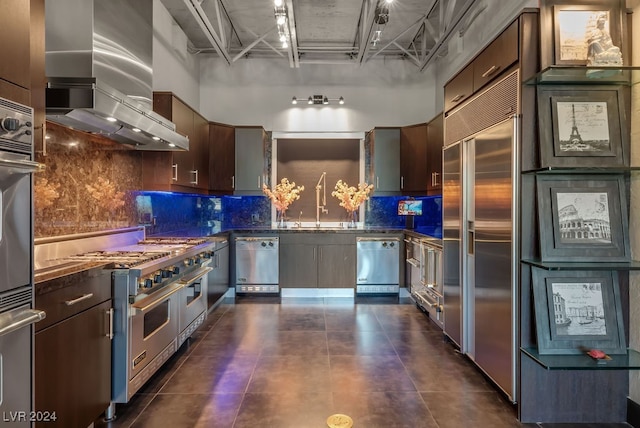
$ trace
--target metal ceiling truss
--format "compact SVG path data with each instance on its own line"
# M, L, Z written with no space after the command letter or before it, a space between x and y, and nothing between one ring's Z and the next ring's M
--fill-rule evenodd
M385 0L363 0L358 23L352 46L299 46L296 29L297 25L294 10L294 0L285 0L284 5L287 20L285 26L287 41L286 54L291 68L299 68L301 64L343 64L347 63L361 65L381 54L396 56L409 60L421 71L426 69L434 59L446 55L448 41L458 27L463 26L458 32L462 35L466 28L486 7L481 5L468 20L466 24L461 24L462 19L479 0L431 0L423 15L410 25L391 38L382 47L376 47L372 41L377 29L383 28L387 21L393 19L393 9L386 15L387 9L380 7ZM195 52L204 52L213 50L229 64L249 55L251 51L265 54L265 49L257 50L258 45L263 44L268 47L268 51L285 58L284 49L271 44L266 39L277 27L273 27L260 36L250 29L233 23L221 0L206 0L214 3L213 12L216 16L211 19L207 15L201 5L204 0L183 0L189 10L211 44L212 48L198 48ZM250 43L244 46L235 30L236 26L256 38ZM242 48L232 56L231 39L235 33ZM414 32L410 42L405 46L399 41L410 31ZM225 25L228 26L229 36L225 36ZM311 58L304 58L304 54L310 54ZM217 22L215 27L211 21Z

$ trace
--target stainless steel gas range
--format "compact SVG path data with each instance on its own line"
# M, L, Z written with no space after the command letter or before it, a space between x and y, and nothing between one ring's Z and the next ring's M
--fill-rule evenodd
M90 253L83 256L113 258L112 277L114 304L114 335L112 349L112 403L107 415L108 420L115 414L115 403L126 403L205 320L207 311L207 275L212 269L209 265L216 244L205 239L144 240L135 245L123 247L101 254Z
M112 400L106 414L107 420L114 417L116 403L126 403L205 320L207 312L207 274L213 269L209 266L217 242L204 238L162 238L144 239L144 229L134 228L103 235L63 240L61 244L38 247L38 258L61 263L103 262L111 272L113 299L112 388Z

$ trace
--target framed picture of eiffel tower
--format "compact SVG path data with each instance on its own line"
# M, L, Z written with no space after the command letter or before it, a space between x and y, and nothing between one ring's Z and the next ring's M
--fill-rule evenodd
M623 87L616 85L574 86L566 85L555 87L539 86L537 95L540 142L540 153L541 167L624 167L629 165L629 146L627 127L627 111Z

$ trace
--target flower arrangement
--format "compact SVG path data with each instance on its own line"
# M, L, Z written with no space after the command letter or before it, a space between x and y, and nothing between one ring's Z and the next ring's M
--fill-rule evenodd
M351 213L357 210L360 205L365 201L369 199L369 195L373 189L374 185L368 185L365 183L359 183L357 188L350 186L341 180L339 180L335 186L335 191L331 192L333 196L340 200L340 206L344 207L347 211Z
M282 213L287 210L291 203L300 198L300 193L304 190L304 186L296 186L296 182L291 182L286 178L282 178L280 182L275 187L273 191L263 184L262 188L263 192L271 201L275 206L278 212Z

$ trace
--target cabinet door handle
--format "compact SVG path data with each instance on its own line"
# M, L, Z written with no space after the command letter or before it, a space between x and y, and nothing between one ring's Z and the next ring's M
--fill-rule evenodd
M178 165L176 164L172 164L172 181L177 181L178 179Z
M259 175L257 178L257 188L260 189L261 187L261 178Z
M323 254L322 247L320 247L319 250L319 259L322 260L323 258Z
M460 101L464 96L464 94L460 94L456 95L453 99L452 97L451 102L455 103L456 102Z
M71 306L85 300L87 300L93 297L93 293L89 293L75 299L69 300L67 300L64 302L66 306Z
M480 76L483 78L485 78L491 75L497 71L500 67L501 66L493 65L488 69Z
M234 174L231 178L231 185L232 189L235 189L235 176Z
M432 183L431 183L433 187L434 187L439 185L438 180L439 173L437 172L432 172Z
M198 185L198 170L191 170L190 172L193 176L193 181L190 182L190 184Z
M404 176L401 176L401 189L404 189Z
M379 176L376 176L376 189L380 188L379 187Z
M106 336L111 340L113 339L114 335L114 310L115 309L111 308L110 309L106 311L109 321L108 320L109 329L108 333Z
M316 249L314 246L313 251L313 259L315 262L316 258Z

